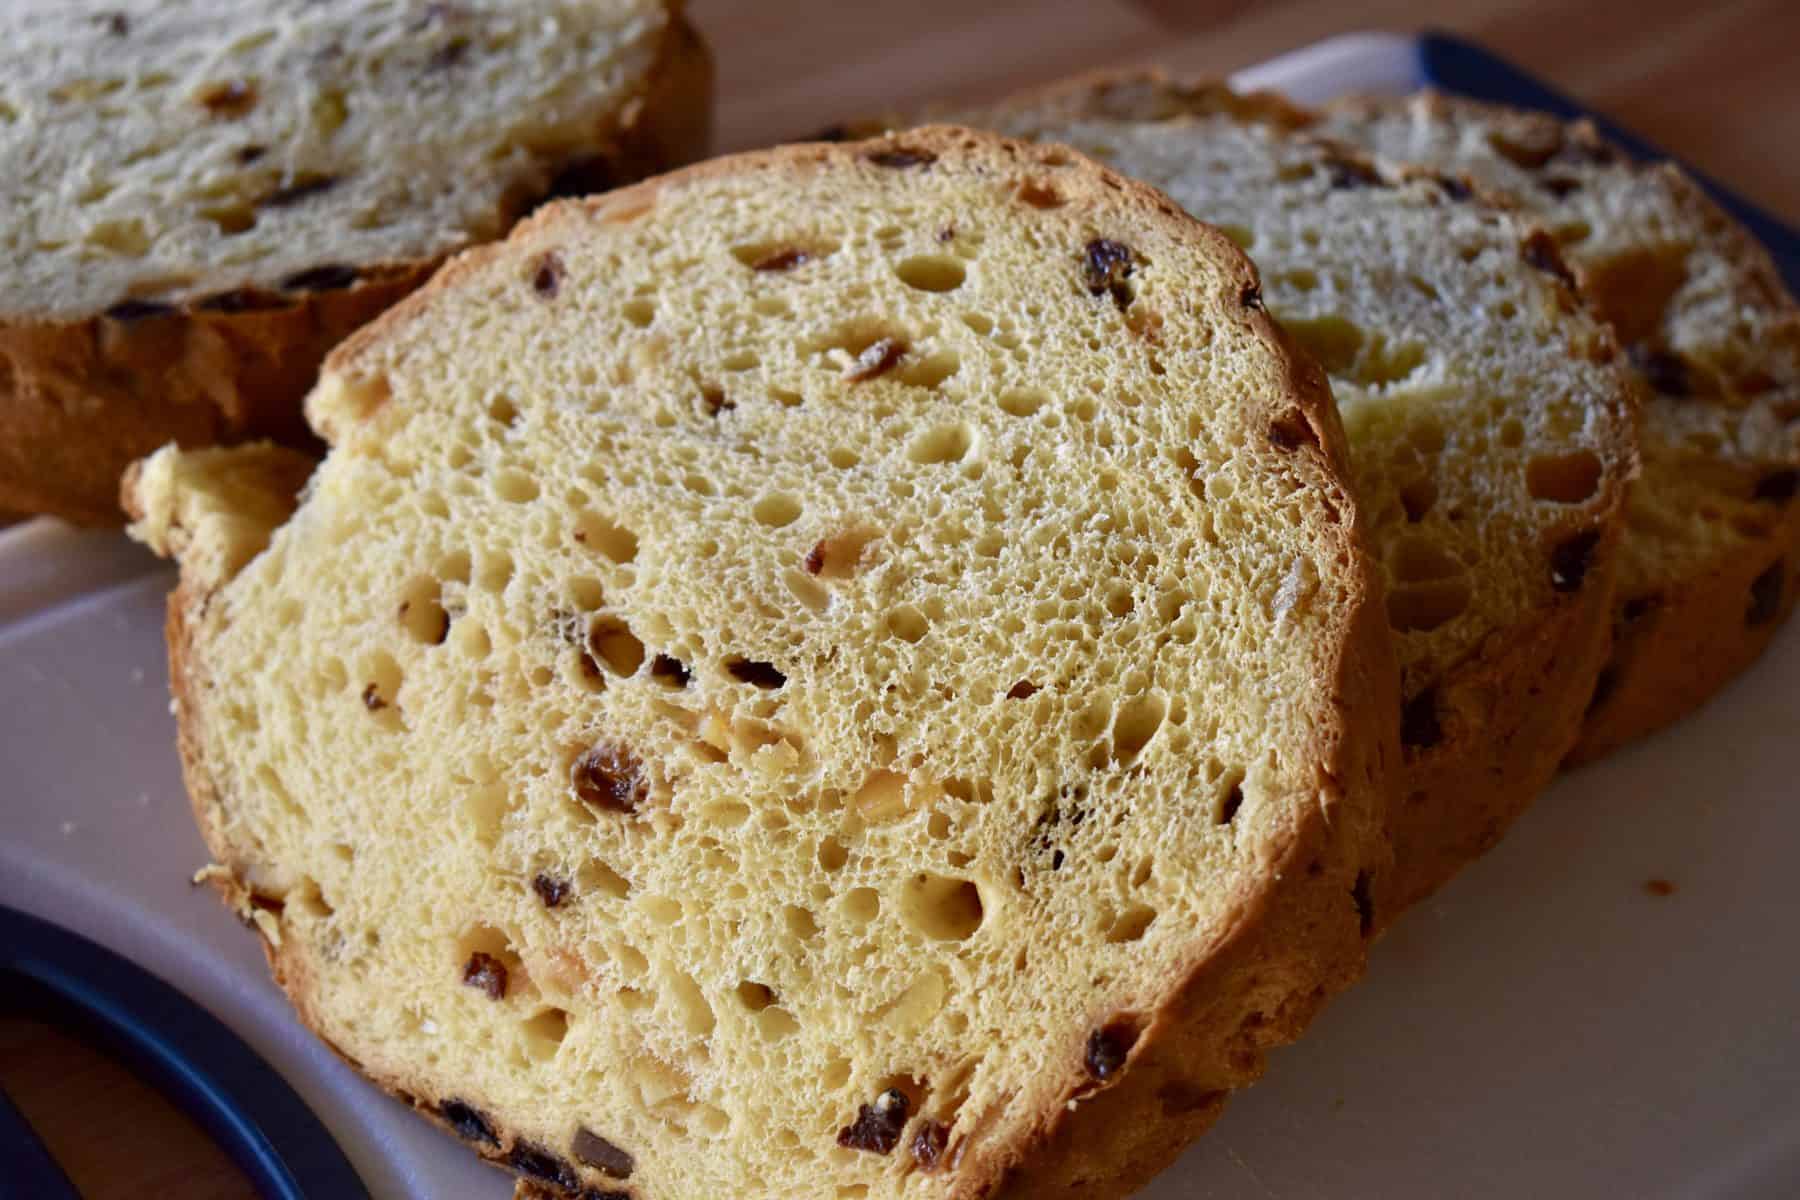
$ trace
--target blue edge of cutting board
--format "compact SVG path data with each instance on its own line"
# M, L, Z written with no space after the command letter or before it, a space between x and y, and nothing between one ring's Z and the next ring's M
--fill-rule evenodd
M326 1129L277 1074L231 1031L195 1003L127 961L74 934L12 910L0 909L7 953L0 957L0 980L10 985L0 1011L26 1011L67 1024L114 1052L204 1128L271 1200L348 1199L368 1196ZM1548 111L1567 119L1589 116L1610 139L1642 159L1667 158L1656 147L1468 41L1430 32L1417 39L1418 75L1424 84L1480 100ZM0 1094L0 1199L73 1197L77 1194L24 1120ZM1690 166L1692 176L1767 247L1790 289L1800 293L1800 233Z

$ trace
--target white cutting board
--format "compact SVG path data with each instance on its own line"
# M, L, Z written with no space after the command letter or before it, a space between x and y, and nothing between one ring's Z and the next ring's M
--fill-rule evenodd
M1800 709L1800 626L1787 628L1759 664L1681 726L1556 783L1496 850L1409 917L1377 947L1367 981L1332 1005L1299 1046L1276 1054L1266 1080L1235 1099L1219 1124L1144 1194L1148 1199L1361 1197L1678 1197L1705 1200L1800 1196ZM160 628L170 573L116 534L79 533L42 520L0 533L0 900L65 925L147 966L222 1018L286 1076L330 1128L376 1197L505 1199L511 1182L363 1081L301 1028L268 978L256 939L189 877L206 860L179 779ZM1279 87L1311 102L1348 90L1410 90L1419 78L1410 39L1365 35L1322 43L1237 76L1240 85ZM1651 896L1649 879L1673 881L1673 895Z

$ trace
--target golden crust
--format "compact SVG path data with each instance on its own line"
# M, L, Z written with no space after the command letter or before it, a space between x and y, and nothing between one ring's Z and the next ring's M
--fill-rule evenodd
M317 451L300 407L328 350L427 280L441 259L356 265L353 284L283 294L252 288L172 306L120 306L114 313L71 322L0 321L0 511L50 514L86 526L117 524L122 516L116 502L121 474L130 463L171 440L185 448L266 439ZM588 171L599 182L631 180L699 156L710 138L712 65L704 43L684 20L671 22L643 95L626 103L616 122L597 132ZM513 214L527 197L511 196L502 203Z
M1397 674L1361 521L1348 487L1345 440L1322 373L1260 308L1256 270L1224 235L1195 221L1155 191L1082 158L1087 178L1073 184L1199 243L1227 269L1243 302L1240 318L1275 352L1289 373L1285 393L1266 398L1269 418L1299 413L1312 434L1292 458L1304 481L1327 494L1337 521L1320 532L1355 579L1345 604L1339 651L1318 689L1331 698L1332 721L1315 730L1310 756L1318 771L1313 794L1255 848L1258 876L1228 901L1233 916L1214 942L1198 945L1169 978L1142 980L1139 1035L1120 1073L1098 1088L1080 1072L1078 1048L1062 1058L1069 1065L1045 1086L1056 1102L1042 1107L1028 1139L951 1149L958 1200L989 1196L1122 1195L1164 1165L1219 1114L1228 1091L1260 1076L1266 1049L1295 1039L1327 998L1359 977L1392 860L1384 834L1389 775L1397 761ZM588 221L710 175L816 170L894 147L1013 162L1042 154L1043 149L951 127L930 127L855 146L803 145L703 164L611 194L547 207L502 242L460 254L425 287L355 334L329 356L327 375L355 375L359 357L429 310L434 298L495 257L508 255L559 224ZM184 771L206 843L236 879L224 886L241 904L250 893L241 858L221 824L231 790L201 753L208 670L196 644L210 597L186 580L170 600L168 638ZM300 937L267 948L273 972L307 1025L324 1036L306 949ZM450 1099L405 1070L357 1058L334 1046L353 1065L448 1128L442 1107ZM494 1120L492 1142L464 1135L478 1154L503 1165L519 1134ZM563 1195L551 1184L521 1182L522 1198ZM587 1180L602 1194L638 1194L628 1186ZM142 509L127 487L127 507Z

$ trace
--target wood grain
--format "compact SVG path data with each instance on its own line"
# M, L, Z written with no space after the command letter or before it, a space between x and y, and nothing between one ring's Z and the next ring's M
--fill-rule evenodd
M804 137L847 117L911 108L929 100L983 100L1079 70L1154 62L1180 73L1222 75L1335 33L1415 27L1421 7L1407 0L922 0L878 5L829 0L690 0L688 11L714 49L719 63L718 149L729 150ZM1800 161L1792 135L1800 125L1800 5L1793 0L1730 0L1701 6L1686 0L1595 0L1579 5L1541 0L1437 0L1429 14L1439 28L1471 37L1727 182L1788 220L1800 220ZM47 1134L90 1200L162 1195L233 1200L253 1194L212 1146L139 1085L97 1072L65 1039L41 1026L0 1026L0 1075ZM69 1136L87 1127L96 1093L106 1096L106 1136Z

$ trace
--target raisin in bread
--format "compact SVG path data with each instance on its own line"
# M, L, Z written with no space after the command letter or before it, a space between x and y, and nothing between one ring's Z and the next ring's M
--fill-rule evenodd
M1800 570L1800 506L1793 503L1800 472L1800 313L1762 248L1674 165L1633 163L1598 135L1592 125L1426 94L1409 99L1348 102L1330 110L1326 130L1384 155L1465 172L1545 221L1597 309L1612 322L1641 382L1643 474L1630 496L1615 619L1615 651L1600 680L1575 758L1593 758L1684 716L1756 659L1794 605L1794 574Z
M1385 575L1387 606L1402 669L1406 762L1393 839L1399 864L1391 914L1423 897L1489 847L1548 781L1574 740L1603 658L1624 495L1635 465L1630 387L1607 329L1578 304L1547 235L1487 205L1452 181L1402 175L1300 134L1312 118L1273 95L1241 96L1220 85L1179 85L1153 73L1083 79L963 117L969 122L1071 145L1162 189L1197 217L1224 227L1260 267L1268 308L1326 369L1348 433L1355 484Z
M375 4L367 0L238 0L224 6L191 0L19 0L0 9L0 204L7 213L0 307L0 507L97 523L116 521L119 472L169 439L189 446L259 437L305 442L300 406L326 350L422 282L450 252L497 235L555 184L584 188L673 166L703 149L710 112L710 64L697 38L662 0L550 0Z
M563 1194L689 1197L1116 1195L1167 1162L1361 964L1385 867L1385 769L1398 756L1395 666L1324 380L1262 310L1255 271L1230 242L1155 193L1070 152L939 127L875 142L742 155L538 215L499 246L475 250L332 354L308 416L333 447L285 525L253 531L230 492L262 473L277 504L294 482L280 451L159 452L126 478L135 535L184 564L169 624L182 753L199 820L233 900L264 929L276 973L311 1027L490 1157Z

